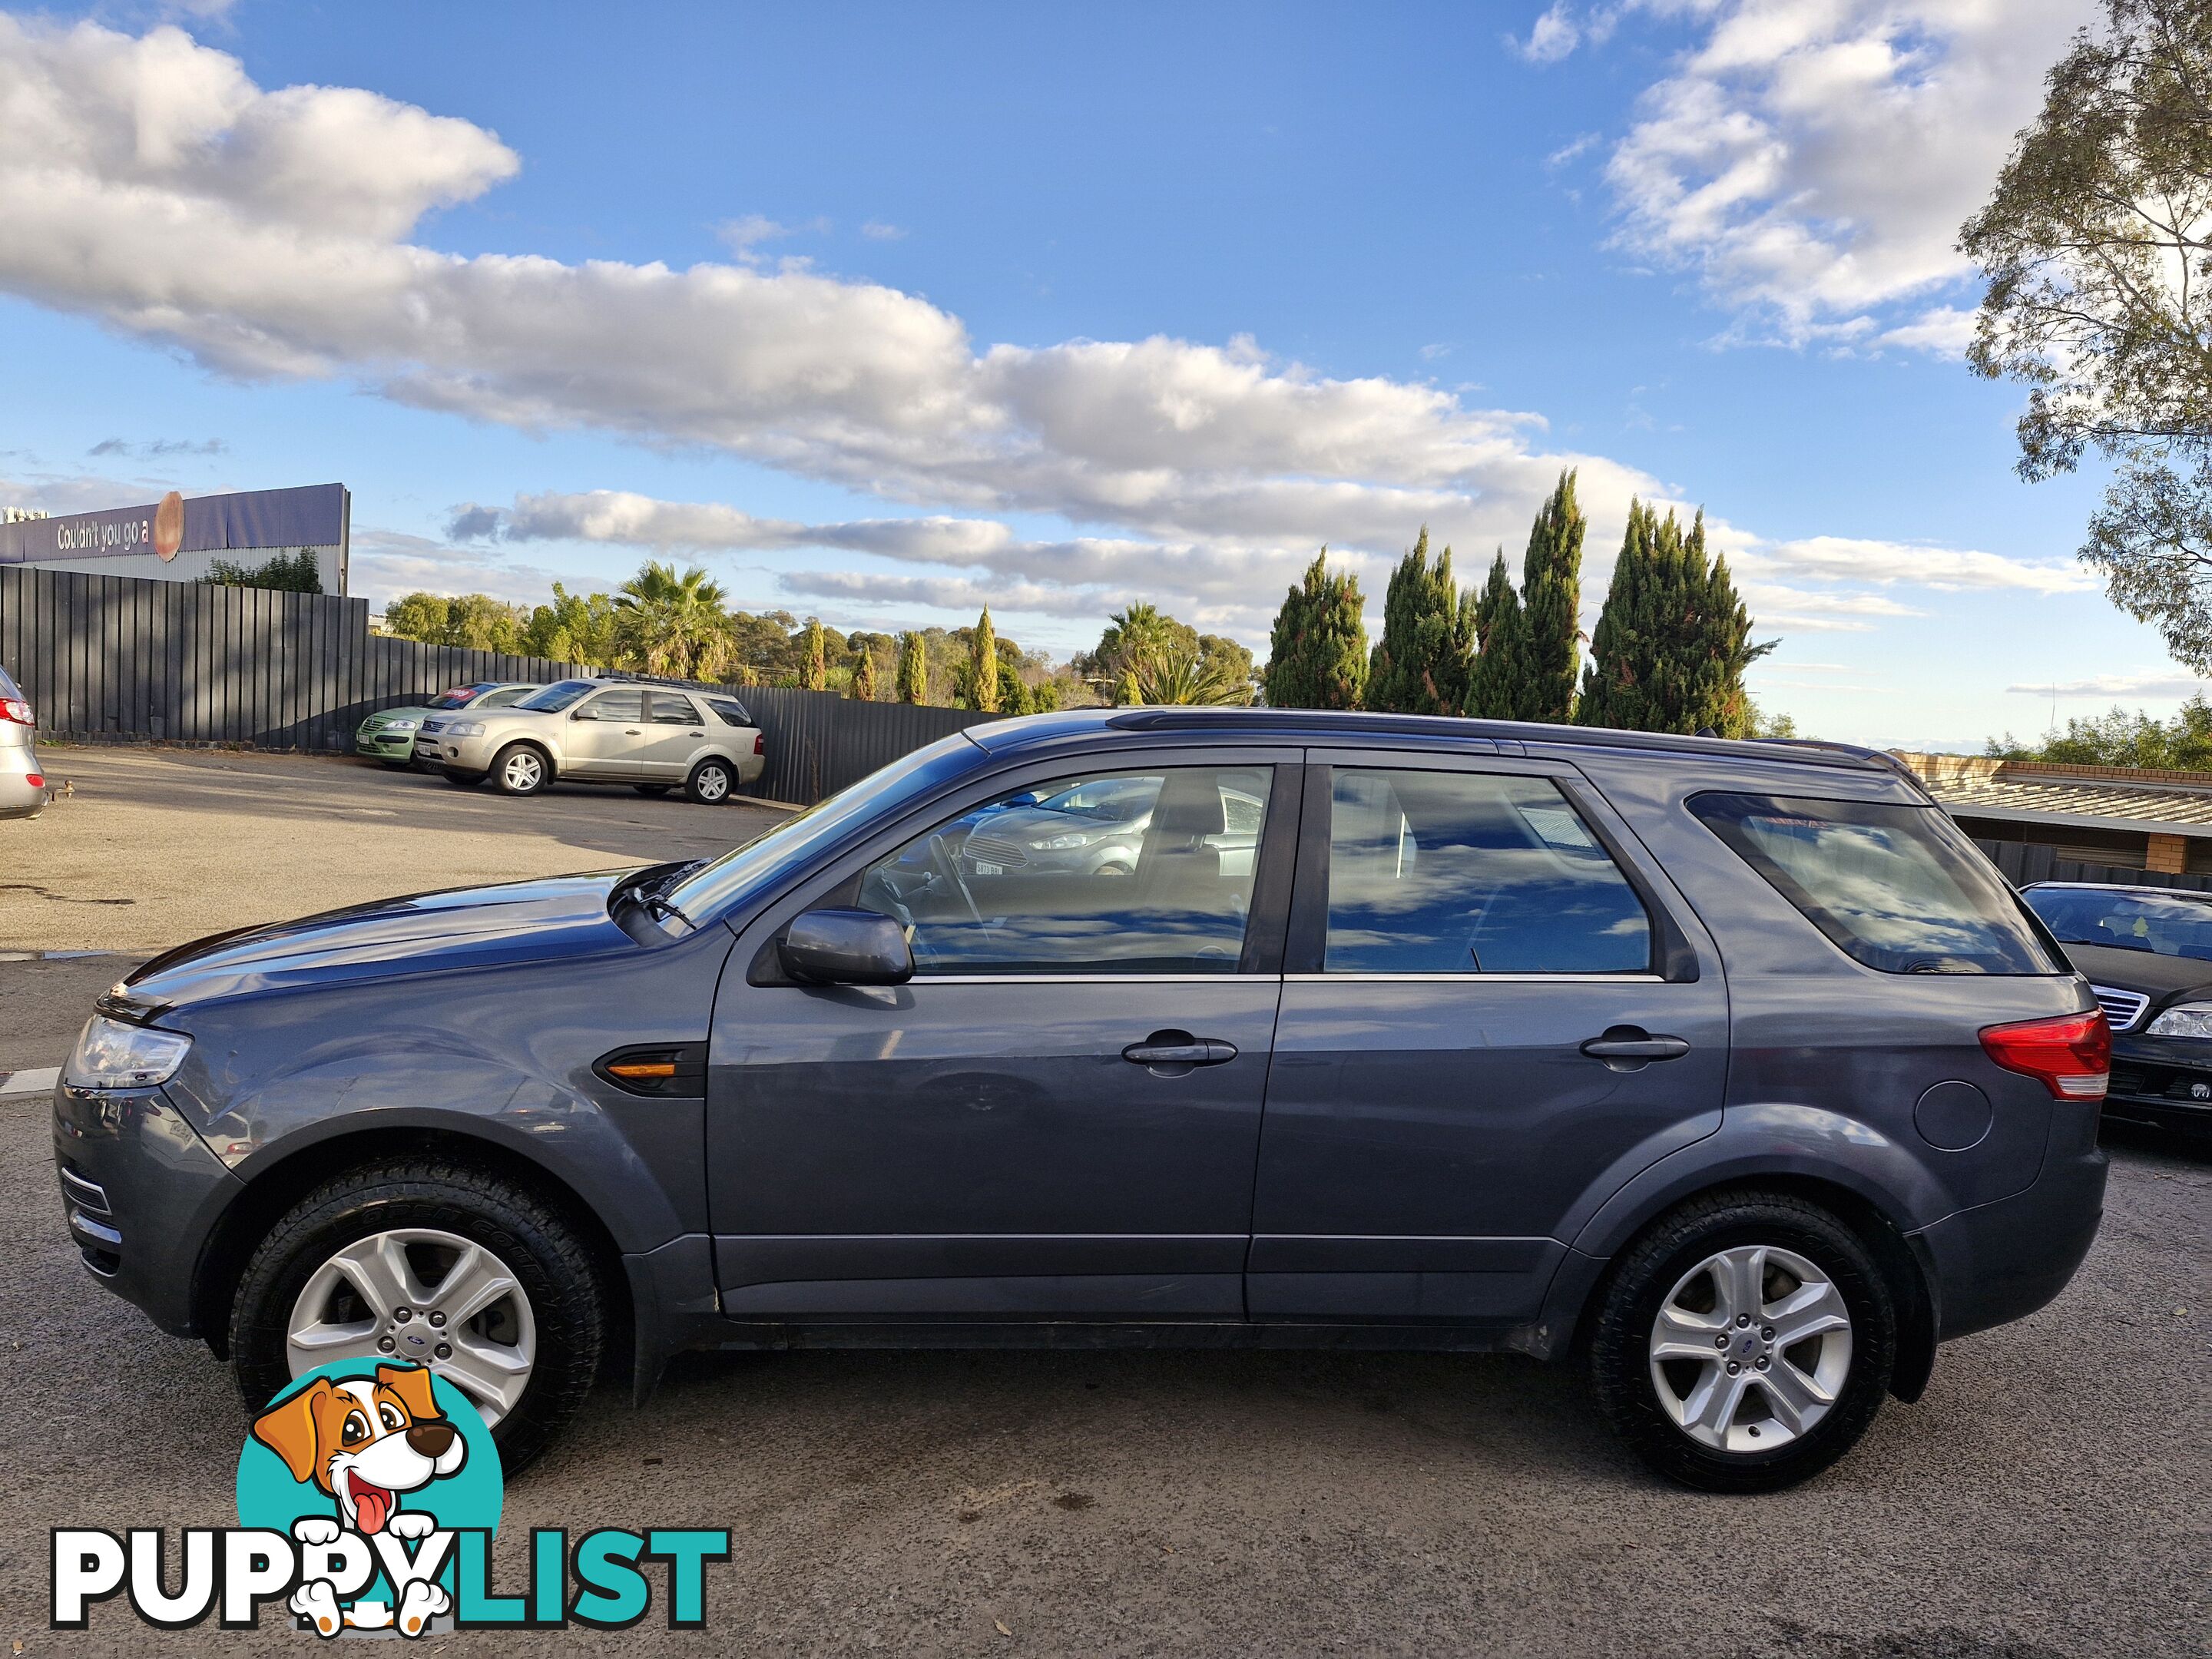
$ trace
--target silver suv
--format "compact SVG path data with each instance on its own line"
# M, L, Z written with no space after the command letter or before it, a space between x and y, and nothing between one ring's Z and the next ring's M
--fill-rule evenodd
M42 811L49 798L36 752L34 715L30 705L3 667L0 669L0 819L33 817Z
M679 787L695 802L714 805L757 779L765 768L765 740L746 709L732 697L659 684L579 679L552 684L511 708L462 711L425 720L417 732L414 756L459 787L474 787L489 776L501 793L533 795L555 781L629 785L647 795L662 795Z

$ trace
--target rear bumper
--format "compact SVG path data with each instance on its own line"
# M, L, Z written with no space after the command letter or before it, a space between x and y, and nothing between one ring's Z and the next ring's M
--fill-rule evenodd
M2093 1245L2101 1218L2107 1169L2106 1154L2094 1147L2047 1156L2040 1176L2032 1186L2006 1199L1953 1213L1917 1235L1933 1270L1941 1340L1949 1340L2023 1317L2048 1304L2064 1289Z
M192 1334L191 1289L196 1266L216 1221L241 1187L194 1129L159 1092L88 1093L56 1085L53 1130L64 1224L88 1272L174 1334Z

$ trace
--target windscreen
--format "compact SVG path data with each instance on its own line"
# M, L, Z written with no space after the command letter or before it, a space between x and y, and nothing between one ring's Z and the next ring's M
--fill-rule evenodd
M549 686L517 705L520 709L540 712L558 712L567 709L598 687L599 682L575 680L560 682Z
M2032 888L2022 896L2062 943L2094 945L2212 962L2212 902L2149 895L2125 889Z
M1939 807L1737 794L1705 794L1692 799L1690 810L1834 943L1857 961L1884 972L2046 975L2067 971L2039 938L2018 897Z

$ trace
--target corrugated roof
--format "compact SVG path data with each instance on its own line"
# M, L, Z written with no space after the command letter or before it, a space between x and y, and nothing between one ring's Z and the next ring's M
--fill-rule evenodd
M2077 823L2100 821L2149 830L2163 829L2178 833L2212 831L2212 793L2158 790L2137 786L2117 787L2042 778L2021 779L1999 777L1932 781L1928 787L1936 799L1952 812L2044 817Z

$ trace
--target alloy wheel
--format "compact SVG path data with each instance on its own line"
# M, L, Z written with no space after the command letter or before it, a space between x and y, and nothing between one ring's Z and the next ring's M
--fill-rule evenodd
M506 787L519 792L527 793L538 787L544 776L544 763L537 754L526 749L509 755L502 768L501 779Z
M728 793L730 787L729 775L720 767L710 763L701 768L694 782L694 792L700 801L706 803L718 802Z
M293 1376L339 1359L385 1358L422 1364L467 1394L489 1426L514 1409L528 1387L537 1353L536 1326L529 1299L514 1272L494 1253L455 1234L431 1229L405 1229L374 1233L339 1249L310 1275L287 1321L287 1358Z
M1650 1377L1661 1405L1678 1427L1699 1444L1737 1454L1771 1452L1808 1433L1835 1406L1849 1375L1852 1357L1852 1322L1844 1297L1832 1280L1808 1258L1777 1246L1751 1245L1726 1249L1706 1257L1679 1279L1662 1302L1652 1326L1649 1349Z

